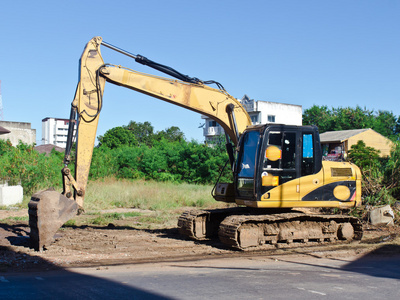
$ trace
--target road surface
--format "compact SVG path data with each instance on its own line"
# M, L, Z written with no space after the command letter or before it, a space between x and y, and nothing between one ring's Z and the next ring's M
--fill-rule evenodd
M259 254L253 256L229 258L221 258L213 257L209 259L138 264L65 269L24 273L0 273L0 299L167 299L311 299L400 299L400 251L398 255L378 256L373 253L360 257L336 258L322 258L312 254L304 255L283 255L275 256Z

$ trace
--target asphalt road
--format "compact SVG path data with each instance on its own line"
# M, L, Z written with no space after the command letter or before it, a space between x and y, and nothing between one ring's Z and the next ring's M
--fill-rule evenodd
M77 268L64 270L23 273L0 273L0 299L168 299L308 299L383 299L387 300L400 298L400 255L391 257L370 255L353 260L348 258L340 259L320 258L314 255L302 256L266 256L259 254L251 257L239 258L212 258L204 260L113 266L97 268Z

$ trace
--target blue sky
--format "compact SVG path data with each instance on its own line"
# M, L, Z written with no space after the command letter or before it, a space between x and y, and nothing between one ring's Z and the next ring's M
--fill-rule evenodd
M162 0L130 1L117 0L109 1L39 1L0 1L0 75L3 103L3 113L5 121L30 122L37 131L37 144L41 139L41 120L46 117L68 118L78 78L78 60L86 43L94 36L102 36L105 41L135 54L140 54L160 63L168 65L189 76L218 81L237 99L246 94L253 99L302 105L304 110L315 104L331 107L365 107L371 110L388 110L400 116L400 1L387 1L351 0L345 1L301 0L195 1ZM126 89L108 84L105 89L104 100L98 131L99 136L114 127L128 124L130 120L138 122L150 121L157 131L173 126L181 128L187 139L202 140L202 129L198 128L202 121L200 115ZM103 47L102 52L105 62L119 64L137 70L159 75L156 71L139 65L128 58Z

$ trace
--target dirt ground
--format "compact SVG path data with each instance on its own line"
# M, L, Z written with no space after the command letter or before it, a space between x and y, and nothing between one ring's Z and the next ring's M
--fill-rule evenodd
M81 226L61 228L57 233L57 239L47 250L40 252L35 251L29 247L29 229L28 222L23 219L27 217L27 210L0 210L0 221L13 216L6 222L0 222L0 273L5 272L73 267L81 267L94 266L100 268L105 268L112 265L167 261L183 261L214 257L243 256L269 256L290 254L299 255L312 255L318 257L345 258L366 255L373 252L379 255L400 255L400 226L392 226L374 227L364 223L364 238L359 242L337 245L317 245L310 247L301 247L286 249L274 249L261 252L232 250L227 248L217 240L193 241L180 236L177 229L172 226L154 230L136 228L122 220L105 226ZM17 221L20 217L24 221Z

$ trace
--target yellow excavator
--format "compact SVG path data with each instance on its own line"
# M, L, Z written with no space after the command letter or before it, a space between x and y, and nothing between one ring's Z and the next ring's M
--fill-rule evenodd
M236 249L256 249L270 246L329 242L359 240L362 236L362 226L357 218L341 214L337 215L306 213L303 208L351 208L361 204L361 173L356 165L346 162L323 161L318 130L315 126L294 126L278 124L252 125L250 117L239 101L227 93L220 83L213 81L203 81L183 74L170 67L152 61L140 55L135 55L103 41L101 37L94 37L87 44L80 59L79 80L71 109L67 144L62 172L63 190L61 194L53 190L40 191L33 195L28 205L29 209L30 238L33 249L40 250L47 248L54 240L53 236L60 227L84 208L84 200L99 118L102 107L105 82L119 85L202 114L218 122L225 131L226 147L233 176L233 183L216 183L212 192L214 199L230 203L237 203L236 207L213 210L190 210L183 213L178 220L179 231L185 236L199 240L218 235L221 242ZM174 79L145 74L119 66L104 63L100 50L101 45L133 58L137 62L163 72ZM76 144L75 175L69 170L75 125L76 129ZM218 88L211 88L210 84L216 84Z

